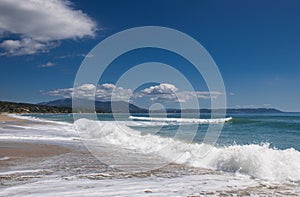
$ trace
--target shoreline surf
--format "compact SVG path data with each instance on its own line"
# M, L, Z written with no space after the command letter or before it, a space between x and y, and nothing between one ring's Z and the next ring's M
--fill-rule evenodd
M96 192L108 195L117 188L125 195L134 194L139 195L148 194L144 191L152 192L154 194L169 195L180 194L180 196L193 195L200 195L241 194L250 194L263 195L274 194L283 195L291 192L295 194L299 193L299 182L293 181L276 180L257 178L248 174L243 173L239 168L238 163L228 161L238 161L244 157L246 161L255 159L258 154L264 152L268 155L270 151L282 156L283 152L271 149L267 145L263 146L256 146L257 151L249 155L253 150L253 145L243 146L234 146L223 149L218 148L214 149L219 153L215 157L219 159L223 157L223 161L218 165L222 164L225 169L206 169L202 166L192 165L184 162L181 164L170 164L158 170L145 173L123 173L106 165L91 155L84 147L79 140L73 140L78 138L74 132L73 123L56 122L49 120L44 121L52 124L37 124L21 125L20 131L16 131L14 127L7 129L4 122L0 128L3 137L3 132L12 132L12 139L6 138L6 141L19 142L31 144L42 143L69 148L73 151L63 153L59 155L55 154L37 161L22 164L2 170L3 173L13 173L9 175L2 175L2 191L0 194L13 196L29 190L27 188L36 188L36 192L41 192L45 195L58 194L69 196L64 190L60 190L59 187L64 187L74 195L83 195L82 190L77 190L76 186L82 185L91 186L91 188L83 191ZM42 185L46 183L52 189L44 193L45 189ZM111 125L111 121L104 121L106 131ZM27 117L21 117L30 122L37 118ZM22 182L17 180L25 177L34 177ZM243 149L251 151L243 156ZM258 163L258 166L274 168L271 166L267 166ZM297 172L297 166L294 167L293 175ZM161 185L154 184L155 180L161 182ZM111 184L106 190L104 186L107 183ZM127 190L134 185L137 186L130 191ZM190 150L190 156L197 153ZM163 189L162 185L168 186L169 189ZM263 154L262 159L269 160ZM8 156L3 155L4 161L6 160ZM117 129L111 128L111 133ZM31 138L26 138L26 135L31 135ZM226 150L229 154L226 160ZM157 139L164 139L157 135ZM12 116L16 118L20 115ZM9 121L9 126L13 123ZM193 191L189 188L193 186ZM213 161L212 156L209 160ZM288 164L295 161L291 160ZM43 119L37 120L43 122ZM90 125L86 128L92 128ZM7 179L10 181L3 181Z

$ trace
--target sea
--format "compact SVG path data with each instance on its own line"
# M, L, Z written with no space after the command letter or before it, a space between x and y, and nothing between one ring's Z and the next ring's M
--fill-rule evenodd
M19 182L15 180L4 184L0 189L0 196L17 196L21 194L31 196L60 194L64 196L187 196L288 196L300 196L300 113L274 113L272 114L227 114L226 117L211 119L209 114L185 114L183 118L181 114L168 114L167 116L160 114L96 114L97 120L91 118L87 115L75 120L72 114L36 114L10 115L15 117L49 124L10 125L1 127L0 140L10 140L36 142L45 142L64 145L89 150L90 155L66 155L62 158L58 157L54 160L48 160L38 166L41 172L36 172L36 166L29 167L28 176L39 176L43 178L30 179ZM0 172L0 177L17 173L19 169L9 169L13 172ZM57 166L68 169L57 172ZM46 171L50 173L41 173Z

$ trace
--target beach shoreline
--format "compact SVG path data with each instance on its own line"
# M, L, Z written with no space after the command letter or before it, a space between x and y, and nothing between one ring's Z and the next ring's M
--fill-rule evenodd
M10 113L0 113L0 123L11 123L15 122L20 123L28 122L28 120L22 119L17 118L9 116Z
M32 142L20 140L0 140L0 170L4 170L8 167L22 165L26 162L35 162L47 157L51 157L75 151L70 148L62 145L52 144L46 141ZM0 113L0 123L6 128L14 128L13 125L23 126L30 125L31 123L44 125L49 123L41 122L36 122L11 116L7 113Z
M50 157L55 156L62 154L64 154L72 151L71 149L63 146L54 145L45 143L44 144L38 143L21 142L13 141L0 141L0 170L3 170L9 166L22 165L26 162L31 162L40 160L46 157Z
M297 193L297 183L271 182L253 178L239 174L228 173L211 169L188 166L190 165L170 163L158 169L145 172L141 171L137 172L127 171L123 171L113 166L106 164L105 159L97 158L88 151L77 135L71 123L57 122L31 118L14 116L7 114L0 114L0 131L2 131L2 137L0 140L0 190L0 196L17 196L25 194L29 196L51 196L55 195L66 196L83 196L88 193L95 194L94 196L108 196L112 195L129 196L143 196L151 194L159 196L230 196L234 194L239 196L262 195L267 195L274 194L280 196ZM101 150L104 156L110 158L113 151L110 146L103 150L103 145L101 145ZM120 155L120 160L121 158L126 155Z

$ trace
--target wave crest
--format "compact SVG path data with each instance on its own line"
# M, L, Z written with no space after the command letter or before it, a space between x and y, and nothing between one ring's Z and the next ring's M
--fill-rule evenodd
M205 124L209 124L214 123L212 124L224 123L228 121L232 120L232 117L225 118L213 119L205 119L187 118L166 118L148 117L130 116L129 119L136 120L156 121L159 122L168 122L185 123L190 123Z
M263 179L276 180L300 181L300 152L292 148L283 150L280 150L272 148L267 144L233 145L225 147L210 147L210 145L199 143L188 144L182 141L178 141L171 138L166 138L155 135L142 135L138 132L128 127L124 123L109 121L93 121L85 119L79 119L74 123L78 130L84 133L85 137L89 137L92 139L97 139L104 142L143 153L151 154L155 154L170 161L196 167L200 167L219 170L227 172L240 173L254 177ZM209 154L204 157L201 156L201 152L206 148L211 148ZM181 155L178 159L174 161L174 155Z

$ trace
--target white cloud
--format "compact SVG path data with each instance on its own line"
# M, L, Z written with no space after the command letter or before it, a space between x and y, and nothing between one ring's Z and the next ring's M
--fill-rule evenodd
M67 88L65 89L60 89L48 91L41 91L44 95L57 96L58 96L66 98L70 98L71 96L72 91L73 93L73 88Z
M183 91L178 93L178 98L179 102L186 102L191 99L214 99L218 98L219 95L223 95L222 94L221 92L211 91L213 92L203 91Z
M58 45L60 40L67 39L73 39L82 38L88 36L95 37L96 23L84 13L80 10L75 10L72 4L67 0L1 0L0 3L0 38L4 39L8 34L18 38L4 40L0 45L0 47L5 51L1 55L16 55L33 54L39 52L45 52Z
M85 54L82 53L78 54L69 54L57 57L59 59L69 58L74 57L81 57L88 58L92 58L96 55L92 54Z
M19 40L6 40L1 43L0 42L0 47L5 50L4 55L22 55L26 54L28 55L33 54L39 52L46 52L50 50L48 49L54 48L59 43L51 42L45 43L41 42L28 38L23 38Z
M186 102L191 99L214 99L223 93L217 92L197 91L178 91L178 89L175 85L171 84L163 83L158 85L157 85L146 88L135 94L135 96L139 98L147 96L152 101L159 102L163 101L174 102Z
M113 84L111 84L105 83L107 84L98 85L97 87L96 94L96 98L99 100L110 100L112 96L113 95L112 101L113 100L128 100L132 94L132 90L130 89L126 89L122 87L118 87Z
M118 87L113 84L106 83L96 86L92 84L84 84L76 88L76 93L79 98L93 99L105 101L110 100L126 100L139 98L148 99L154 102L187 102L192 99L214 99L223 93L218 92L196 91L178 91L178 88L172 84L167 84L165 83L149 87L137 92L133 92L131 89L127 89L122 87ZM43 93L52 96L61 96L67 98L71 97L74 90L73 88L64 88L66 89L61 89L49 91Z
M178 89L172 84L163 83L158 85L152 86L141 91L142 93L150 95L155 94L170 94L176 92Z
M132 94L132 93L131 89L125 89L121 87L117 87L113 84L109 84L107 83L105 84L97 85L97 88L95 85L91 84L84 84L76 88L76 93L77 97L85 99L93 99L95 96L96 100L99 100L106 101L111 100L113 94L113 100L124 100L124 99L128 100L128 99ZM63 89L59 89L46 92L43 92L44 94L52 96L61 96L65 98L70 98L74 91L74 89L72 88L67 88Z
M38 67L51 67L56 66L56 64L52 62L47 62L47 63L39 65Z

